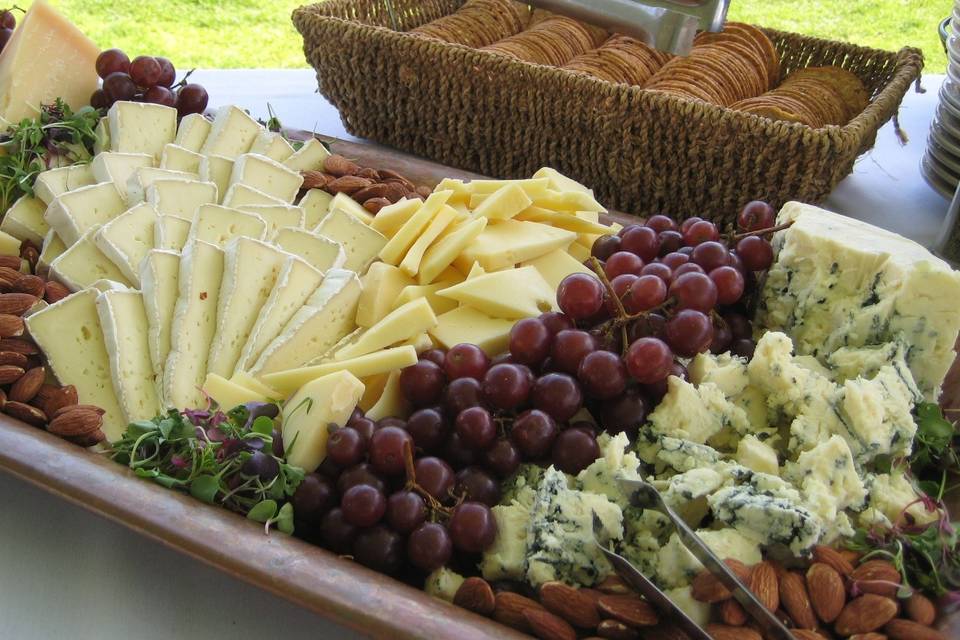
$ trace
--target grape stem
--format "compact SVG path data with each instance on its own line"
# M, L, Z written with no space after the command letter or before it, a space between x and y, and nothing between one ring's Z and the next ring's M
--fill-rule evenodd
M451 517L454 509L445 507L433 496L419 485L416 481L416 476L412 446L409 441L404 443L404 464L407 481L404 489L417 493L427 502L428 508L433 516L438 516L445 519ZM461 497L456 504L463 500Z
M793 225L794 221L788 221L788 222L772 227L755 231L738 234L733 235L733 241L736 242L744 238L752 236L762 236L778 232L789 228Z

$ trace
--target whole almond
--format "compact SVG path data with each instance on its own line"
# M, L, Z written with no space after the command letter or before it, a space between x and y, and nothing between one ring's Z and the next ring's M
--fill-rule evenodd
M777 573L775 568L769 561L764 561L752 567L749 582L749 588L755 594L757 598L769 611L774 612L780 607L779 583Z
M0 337L14 337L23 335L24 331L24 322L22 317L10 314L0 314Z
M468 577L461 585L454 596L453 603L466 609L485 616L489 616L493 613L495 606L495 595L489 583L484 579L477 577Z
M380 197L376 198L373 198L362 201L362 205L370 214L376 215L385 207L390 205L391 201L386 198Z
M414 190L419 196L425 199L431 195L433 190L429 187L425 186L419 186Z
M788 572L780 578L779 588L781 603L793 621L796 627L803 629L814 629L819 625L812 607L803 576L795 572Z
M354 176L343 176L332 181L326 185L325 189L329 192L335 194L343 193L351 195L371 185L371 181L367 179Z
M382 180L382 178L379 171L373 168L366 167L360 169L356 174L357 176L369 179L377 182Z
M105 410L95 405L81 404L70 406L66 406L52 414L51 417L54 418L58 417L72 411L79 410L86 412L95 413L100 416L105 415Z
M825 636L815 631L806 629L791 629L791 633L796 640L826 640Z
M605 595L599 599L597 607L604 616L616 619L629 626L638 627L653 626L659 621L659 617L655 609L648 603L636 595Z
M33 426L40 427L47 423L47 417L44 412L40 409L24 403L8 401L3 406L3 412L12 417Z
M351 176L357 173L360 169L359 165L338 154L332 154L325 159L323 167L325 172L336 177Z
M875 631L891 620L897 615L898 607L891 599L881 596L867 593L848 602L835 621L835 629L840 635L844 636Z
M522 595L510 592L503 591L497 593L495 597L495 607L493 613L493 618L501 623L521 631L525 631L529 629L527 621L523 614L529 610L537 610L546 611L539 603Z
M376 183L357 191L352 195L353 199L362 203L373 198L385 198L388 189L387 185L380 183Z
M849 549L841 549L837 551L845 560L855 567L859 564L862 558L863 554L857 551Z
M946 635L931 627L919 624L910 620L900 619L893 619L885 625L883 630L890 640L947 640Z
M540 587L539 594L540 603L549 611L563 618L572 625L582 628L596 628L600 621L598 610L598 602L588 595L582 593L577 589L560 582L547 582Z
M0 282L4 282L12 288L13 283L17 281L23 274L19 269L19 263L17 267L0 266Z
M13 365L0 365L0 384L10 384L15 382L21 378L26 371L21 367Z
M19 271L22 261L21 257L9 255L0 255L0 269L4 268Z
M44 298L48 303L53 304L69 296L70 292L68 288L59 282L49 281L45 285L45 289Z
M547 611L530 609L522 611L529 628L534 635L542 640L577 640L577 634L573 627L563 619Z
M859 591L895 598L901 583L901 575L894 565L884 560L868 560L857 567L850 576Z
M823 563L813 563L806 573L807 591L814 611L821 620L826 623L832 623L841 612L846 602L846 593L842 578L836 570Z
M27 356L40 354L40 350L32 340L20 337L13 337L9 338L0 338L0 352L5 351L13 351ZM5 295L26 295L24 294L2 294Z
M0 314L9 314L17 316L21 316L37 302L38 297L25 293L6 293L0 295Z
M79 405L60 412L50 422L48 428L50 432L63 437L75 437L93 433L101 428L103 421L101 414L88 408Z
M732 594L719 580L715 575L705 568L693 580L691 586L691 594L693 598L701 602L712 603L719 602L731 598ZM750 568L739 561L734 559L727 559L723 561L746 587L748 585L751 573Z
M819 545L813 548L813 557L816 562L820 562L829 565L843 577L850 576L854 570L853 564L836 549L823 545Z
M30 266L31 270L35 270L37 264L39 260L40 250L31 244L27 246L25 242L25 246L21 246L21 258L27 261Z
M28 362L27 356L21 353L9 351L0 351L0 365L13 365L21 368L25 368Z
M23 275L12 284L13 292L26 293L38 298L43 297L46 283L44 279L34 275Z
M747 627L737 627L719 624L709 624L704 628L710 636L715 640L763 640L762 635L757 631Z
M617 620L602 620L597 628L597 633L600 637L612 640L636 640L640 638L639 632Z
M599 591L605 594L611 594L620 595L633 593L633 591L617 574L610 574L599 583L595 588Z
M301 171L301 175L303 179L302 188L307 190L314 189L324 189L329 182L334 179L334 176L318 171L306 170L308 171Z
M936 608L932 601L923 594L915 593L906 600L904 607L907 617L916 622L923 625L932 625L936 618Z
M386 182L386 191L384 196L390 203L395 203L405 197L408 191L405 185L397 182Z
M874 632L862 634L856 634L850 637L848 640L888 640L887 636L883 634Z
M721 602L719 605L720 618L724 624L732 626L742 626L747 623L749 616L737 600L731 598Z
M87 434L71 437L64 437L64 439L84 448L95 446L97 444L106 440L106 437L100 429Z
M45 398L40 406L48 416L56 416L63 408L70 406L78 405L78 394L74 385L68 385L59 389L55 389Z
M19 402L28 403L37 395L46 378L46 371L44 367L35 367L26 371L12 386L8 395L10 400Z

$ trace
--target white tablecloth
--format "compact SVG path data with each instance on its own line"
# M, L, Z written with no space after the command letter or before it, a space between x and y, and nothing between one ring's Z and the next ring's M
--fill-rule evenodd
M66 638L73 640L235 640L239 638L329 639L357 637L349 632L257 588L239 582L163 546L55 498L0 472L0 493L9 501L0 520L0 640L40 640ZM919 165L941 78L926 79L927 94L909 94L901 111L901 125L910 137L910 144L901 147L889 125L880 132L875 150L860 159L852 176L846 179L829 199L827 207L904 234L926 244L932 241L947 210L947 202L928 187L919 173ZM348 138L336 111L316 92L312 70L263 71L200 71L194 77L208 88L215 104L240 104L265 119L268 100L285 125Z

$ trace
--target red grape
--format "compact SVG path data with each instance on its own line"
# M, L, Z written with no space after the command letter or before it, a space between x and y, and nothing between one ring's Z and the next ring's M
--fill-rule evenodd
M385 484L369 463L360 463L342 472L337 479L337 489L341 495L345 493L351 487L362 484L368 485L378 489L381 493L385 491Z
M708 350L713 338L713 326L708 316L696 310L690 309L683 309L667 321L665 332L666 341L677 355L690 358L700 353Z
M176 71L174 66L170 60L164 57L157 56L155 59L159 64L161 68L161 75L156 85L169 88L173 86L176 78Z
M773 261L773 251L772 247L768 241L758 236L749 236L740 240L736 247L737 253L746 269L750 271L761 271L769 269Z
M643 275L633 284L627 296L623 302L627 311L631 313L637 313L650 310L666 301L668 290L666 283L660 278L654 275Z
M241 470L245 475L258 477L263 482L268 482L276 478L280 471L280 467L278 462L272 455L264 453L256 450L244 464ZM261 446L264 441L260 440Z
M578 373L578 377L586 394L594 398L602 400L610 399L621 394L627 386L627 369L618 354L600 350L587 355L581 363Z
M532 385L531 376L519 366L514 364L499 364L490 368L485 375L482 387L485 400L494 408L504 410L516 409L526 402L529 396Z
M756 346L755 342L750 339L745 339L741 338L733 341L730 346L731 352L736 355L749 360L753 357Z
M433 348L435 349L430 349L420 354L419 359L422 360L427 360L432 362L443 368L445 368L446 354L441 348Z
M691 227L698 222L702 221L702 217L692 216L692 217L685 219L681 224L679 229L681 233L686 233L689 229Z
M427 514L427 508L424 499L414 491L402 490L392 494L387 500L386 521L392 529L401 534L408 534L426 520Z
M680 265L674 270L674 277L675 279L687 273L693 273L706 274L702 267L692 262L688 262L688 263Z
M12 38L14 34L14 30L7 28L0 28L0 52L5 48L7 44Z
M482 503L491 507L496 506L500 498L500 491L499 484L491 474L478 467L468 467L457 473L454 495L463 496L465 500Z
M458 434L455 432L449 436L443 451L443 457L454 469L460 469L471 465L475 463L477 456L477 452L463 443Z
M744 292L745 283L742 274L734 268L729 266L724 266L713 269L709 274L710 279L714 282L717 292L717 302L722 305L730 305L735 303L740 300Z
M433 522L425 522L411 533L407 541L407 555L411 563L416 567L426 572L431 572L445 565L452 555L453 547L449 533L443 525Z
M459 378L449 383L444 393L444 400L443 405L446 412L451 416L455 416L467 408L479 406L482 404L482 390L481 383L472 378Z
M464 445L477 450L485 450L493 444L497 436L497 428L492 417L488 411L482 407L473 407L464 410L457 415L455 423L456 431Z
M658 236L658 240L660 244L659 256L665 256L680 249L683 244L683 237L681 233L677 231L669 230L661 232Z
M152 87L145 92L143 98L145 102L170 107L176 107L176 97L171 90L165 87L157 85Z
M691 256L691 261L699 265L708 273L714 269L728 264L729 257L729 253L726 247L719 242L713 241L707 241L696 246Z
M108 49L100 53L95 63L96 72L100 78L105 79L115 72L128 74L130 70L130 61L127 55L122 51L118 49Z
M694 248L693 246L684 246L677 250L677 253L680 253L687 256L691 256Z
M661 279L664 283L668 285L672 282L673 276L672 269L665 264L658 262L647 264L641 271L641 275L652 275Z
M630 323L628 327L628 340L631 344L635 341L641 338L650 337L658 338L662 337L666 323L666 319L663 315L654 312L650 312Z
M718 229L712 222L702 220L691 225L683 233L684 242L689 246L695 246L703 242L719 240L720 235Z
M647 402L641 394L634 389L629 389L624 394L617 398L603 403L600 408L600 422L605 430L613 434L625 432L631 437L635 436L639 427L645 423L649 410Z
M737 217L737 224L740 231L745 232L752 232L770 228L774 226L776 214L774 210L768 203L761 201L753 201L746 204Z
M102 89L98 89L91 94L90 102L91 106L95 108L95 109L104 110L109 108L111 104L110 100Z
M358 419L352 419L348 424L348 426L356 431L361 437L365 447L369 442L369 441L377 427L375 422L365 417L362 417Z
M496 522L490 508L478 502L464 502L456 508L448 523L448 529L454 545L457 549L469 553L479 553L490 547L496 538L497 530Z
M734 339L748 339L752 337L753 333L751 323L744 315L737 313L728 313L723 316L730 328Z
M179 115L182 116L193 113L203 113L207 106L209 97L206 90L201 86L197 84L190 83L182 87L178 93L177 107Z
M668 216L660 214L652 216L646 221L646 226L659 233L666 231L676 231L678 228L676 222Z
M644 261L634 253L625 251L621 251L612 255L605 263L604 271L608 279L613 279L623 274L631 274L638 275L644 265Z
M342 467L352 466L362 461L366 453L366 444L359 432L349 427L334 430L328 438L327 447L327 454L334 463Z
M526 458L535 460L544 457L549 451L558 433L558 429L554 420L546 413L536 409L532 409L521 414L514 422L510 435L512 441Z
M139 87L148 88L155 86L159 81L162 74L162 70L160 65L156 59L150 56L137 56L130 64L129 74L133 80Z
M570 428L560 433L554 443L551 454L551 461L559 469L565 473L576 475L600 457L600 450L595 437L583 430L575 428Z
M432 408L426 408L414 412L407 421L406 430L411 436L416 447L425 452L434 452L440 449L448 437L449 431L448 427L441 412Z
M132 100L137 92L137 87L129 75L122 72L114 72L107 76L103 82L103 90L107 97L111 102Z
M597 350L596 340L587 332L579 330L565 330L557 334L552 345L551 356L553 364L558 370L575 375L579 368L580 363L587 354Z
M351 553L358 529L345 520L342 509L338 507L332 509L323 516L319 526L319 533L325 547L338 554L345 555Z
M396 574L403 567L403 539L396 533L381 525L357 533L353 546L353 557L361 564L376 571L389 575Z
M336 503L336 491L331 481L317 473L310 473L301 481L291 498L296 518L314 524L319 524L322 518Z
M673 353L665 342L657 338L649 337L637 340L630 345L626 358L626 366L631 376L639 382L645 384L651 384L663 379L669 374L674 358Z
M733 339L732 333L729 327L726 323L721 322L714 324L713 337L709 349L712 354L722 354L728 350Z
M576 414L582 406L583 397L580 386L572 376L564 373L549 373L539 378L534 384L532 395L532 403L533 407L547 413L558 422L566 422Z
M706 275L699 273L685 273L678 276L671 285L669 290L670 296L677 300L678 309L692 309L707 313L716 306L718 295L717 288L713 281Z
M690 257L678 251L678 252L669 253L661 259L661 262L672 270L674 270L690 261Z
M489 358L482 349L474 344L457 344L446 352L442 366L449 380L461 378L473 378L481 381L490 364Z
M415 471L416 481L418 485L437 500L444 501L451 497L450 492L454 485L454 471L448 463L440 458L431 456L418 459L415 463Z
M373 487L361 484L350 488L343 495L341 499L341 508L343 512L343 516L347 523L357 527L364 528L372 526L381 520L386 511L386 498L380 491Z
M606 261L613 254L620 250L621 242L621 237L614 235L603 235L596 239L591 250L591 255L602 261Z
M16 26L16 19L12 11L8 9L0 12L0 27L7 29L14 30Z
M596 314L603 308L605 291L603 286L599 279L592 275L583 273L574 273L563 279L558 287L557 294L558 304L563 312L573 320L580 320L590 318Z
M380 419L376 424L376 429L381 429L385 427L397 427L402 429L406 429L406 422L402 419L398 417L392 416Z
M563 313L550 311L542 314L538 317L544 324L550 332L552 337L561 331L575 328L573 321Z
M649 262L656 258L659 254L660 248L660 244L657 231L651 228L637 225L631 225L624 233L622 237L621 247L621 251L626 251L634 254L641 258L644 262Z
M429 360L421 360L415 364L402 369L399 379L399 386L405 397L413 404L419 407L433 405L438 402L443 391L445 380L443 370L435 363Z
M512 328L510 333L509 350L515 362L531 366L537 367L548 357L553 336L544 322L536 318L526 318L518 321Z
M377 472L388 475L398 475L404 473L404 452L406 446L413 447L413 440L409 433L398 427L383 427L373 433L368 447L370 463Z
M640 385L640 389L646 397L655 401L655 403L659 403L668 391L668 380L670 376L678 377L684 380L688 380L688 373L686 368L682 364L674 362L669 376L655 383L646 385Z
M614 292L618 299L623 299L630 287L639 277L638 275L630 274L623 274L617 276L611 280L611 285Z
M494 445L483 453L483 460L484 464L502 478L507 477L516 471L521 462L521 457L519 452L513 444L507 439L498 439Z
M743 274L747 272L745 267L742 261L735 251L729 251L728 254L728 266L732 267L736 269Z

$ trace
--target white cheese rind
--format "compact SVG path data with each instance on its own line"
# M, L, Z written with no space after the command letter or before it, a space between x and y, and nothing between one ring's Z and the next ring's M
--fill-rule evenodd
M199 152L206 156L217 155L232 159L245 153L250 149L256 138L263 129L259 123L243 110L235 106L226 106L219 109L216 114L210 130Z
M78 291L92 285L99 280L111 280L128 287L132 284L113 262L99 250L93 239L100 230L100 226L94 226L75 243L50 263L49 270L51 277L60 281L73 291Z
M302 208L296 206L284 204L271 204L269 205L244 205L235 207L242 211L260 216L267 224L267 230L266 237L272 239L280 229L288 227L302 229L304 225L304 212Z
M158 249L180 252L187 242L192 225L191 221L171 215L160 215L156 221L154 245Z
M90 164L82 164L66 167L61 167L41 172L37 175L34 185L34 192L37 197L49 206L55 198L64 193L95 184L98 182L94 175Z
M218 200L217 188L214 183L180 179L161 179L154 182L147 188L146 199L156 210L159 215L171 215L189 220L193 218L198 208L204 204L216 204Z
M64 193L56 198L47 209L44 218L49 225L68 246L74 244L93 226L106 224L128 208L118 192L111 183L100 183Z
M198 174L201 161L203 157L200 154L175 144L171 143L164 146L160 164L160 168Z
M148 188L155 182L161 180L194 180L198 179L198 174L150 167L142 167L135 170L127 180L126 189L126 201L132 206L146 200Z
M221 248L225 247L234 238L243 236L260 240L264 240L266 229L266 222L258 216L222 206L208 204L199 207L193 219L187 243L197 240L210 243Z
M91 168L97 183L112 182L116 187L122 196L126 196L126 184L130 177L137 169L145 167L153 167L155 162L153 156L149 154L139 153L103 152L96 155L91 162Z
M153 157L155 163L159 162L165 145L174 141L177 128L177 109L156 104L121 101L113 104L107 113L110 136L111 150L126 153L144 153Z
M247 153L238 157L235 161L231 177L231 184L244 184L287 203L292 203L295 199L303 182L303 178L299 172L291 170L274 160L262 155Z
M21 240L33 242L37 247L42 246L44 238L49 230L49 226L43 217L47 207L43 201L29 196L21 196L10 208L5 214L0 225L0 230Z
M166 407L161 395L163 370L169 353L174 312L179 293L179 279L180 257L179 253L155 249L149 252L140 265L140 278L143 301L147 322L147 334L152 370L159 400Z
M321 272L325 272L331 269L345 267L346 253L342 244L317 233L312 233L303 229L294 227L286 227L278 230L272 241L288 253L299 256Z
M140 280L139 269L141 261L154 246L157 213L151 205L143 203L134 207L104 225L93 237L94 245L116 265L130 283L139 287Z
M212 123L201 114L190 114L183 117L180 122L174 142L177 145L194 152L199 152L207 138L212 128Z
M232 158L215 155L205 155L200 164L199 179L205 182L213 182L217 187L218 196L221 202L224 200L229 186L230 176L232 172L234 162Z
M282 162L288 168L297 171L301 171L322 170L326 159L330 156L329 152L320 140L311 137L299 150Z
M251 153L260 154L278 162L283 162L291 156L294 152L294 148L281 133L265 130L259 133L249 151Z

